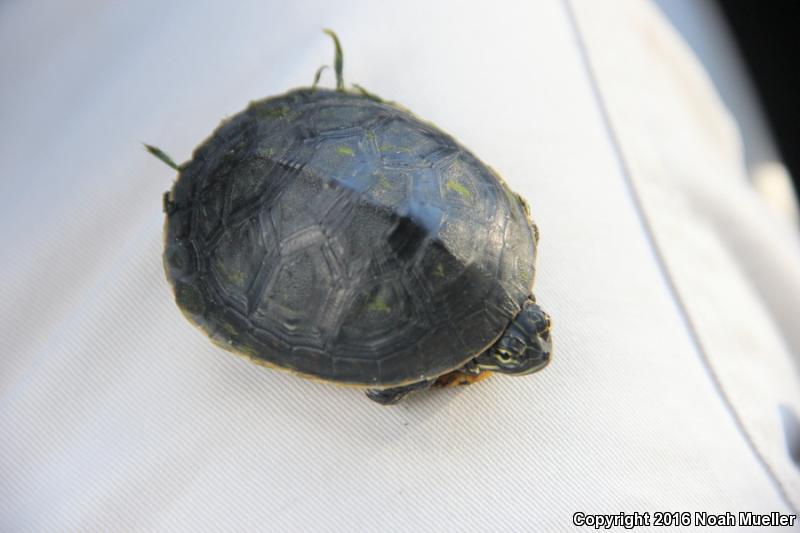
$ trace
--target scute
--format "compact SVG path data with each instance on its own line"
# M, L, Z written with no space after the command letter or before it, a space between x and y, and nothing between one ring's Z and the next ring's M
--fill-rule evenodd
M318 218L317 212L323 208L330 198L329 194L321 194L324 187L320 179L316 176L307 172L298 172L291 179L287 180L274 205L275 219L280 230L281 235L286 238L315 224Z
M381 242L385 241L397 223L392 211L386 207L364 200L356 200L352 210L347 214L343 225L331 237L331 245L350 278L361 275L370 262L379 261L383 258L380 254L376 255L364 253L364 251L379 247Z
M450 147L443 146L441 136L434 134L427 128L419 128L413 123L403 117L395 117L390 120L385 121L368 139L373 140L384 164L391 166L409 167L420 166L430 166L430 162L425 160L436 152Z
M250 286L251 280L255 278L265 256L266 252L262 242L260 229L254 221L247 221L237 226L227 229L218 240L212 251L208 265L211 271L208 282L216 284L216 291L221 299L241 312L245 312L248 304L248 290Z
M367 201L375 205L387 207L396 210L408 199L408 185L411 180L409 175L406 171L402 171L391 168L373 172L371 179L371 184L366 192Z
M301 89L250 104L245 111L225 121L197 150L172 189L166 230L165 267L182 310L217 342L253 359L328 380L373 386L392 386L436 377L463 364L497 339L531 292L536 243L531 224L516 196L484 165L445 133L394 105L346 92Z
M355 346L361 344L367 345L372 342L379 344L387 344L394 339L398 342L402 341L403 334L416 319L413 302L400 283L395 280L385 279L365 288L361 291L353 294L350 302L346 304L347 311L339 329L338 342ZM363 355L367 351L361 350L357 355Z
M263 178L270 173L275 164L271 159L254 156L249 156L232 170L226 178L229 194L229 213L234 216L244 213L248 207L257 208L260 201L267 189L269 181Z

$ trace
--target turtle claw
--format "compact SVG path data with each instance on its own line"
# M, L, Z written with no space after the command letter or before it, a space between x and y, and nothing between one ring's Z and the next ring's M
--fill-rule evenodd
M366 396L370 399L382 405L392 405L397 403L410 393L419 390L423 390L428 388L434 383L431 381L420 381L422 382L413 383L409 385L384 389L367 389Z

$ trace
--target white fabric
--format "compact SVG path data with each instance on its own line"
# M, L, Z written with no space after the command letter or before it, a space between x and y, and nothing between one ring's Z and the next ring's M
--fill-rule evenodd
M746 180L738 131L697 61L656 7L643 0L597 3L590 0L521 2L239 2L135 2L131 4L9 2L0 7L0 125L0 243L5 253L0 269L0 531L80 530L465 531L571 531L573 512L614 513L622 511L795 512L800 505L800 466L791 459L782 418L800 416L798 313L800 309L800 248L796 229L773 217ZM331 45L320 28L333 27L344 41L346 80L400 103L459 138L529 200L542 233L535 293L554 319L555 360L544 372L525 378L495 378L468 388L414 395L395 408L377 407L356 390L311 382L249 364L216 348L184 319L172 300L161 266L161 196L175 174L142 151L139 141L154 143L182 161L224 115L235 113L250 100L309 83L316 67L331 60Z

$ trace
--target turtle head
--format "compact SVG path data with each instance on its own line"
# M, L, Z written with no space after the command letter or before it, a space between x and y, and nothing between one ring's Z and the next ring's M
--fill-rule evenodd
M482 370L518 375L525 375L542 369L549 363L552 350L552 344L550 332L551 323L548 315L532 300L528 300L500 338L491 347L476 358L477 365Z

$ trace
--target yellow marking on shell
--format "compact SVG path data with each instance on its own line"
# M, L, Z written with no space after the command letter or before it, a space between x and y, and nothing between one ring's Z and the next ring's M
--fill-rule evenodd
M221 326L223 330L231 336L234 337L238 335L238 332L233 324L226 322L221 325Z
M354 155L354 152L352 148L348 146L339 146L336 148L336 152L341 155L345 155L352 156Z
M372 301L367 304L366 309L372 311L386 313L390 312L390 308L386 302L381 296L376 296Z
M447 180L447 189L455 192L463 198L468 199L472 197L472 193L469 189L459 182L453 179Z
M226 281L235 285L239 287L243 287L245 280L245 276L243 272L239 270L231 270L223 263L219 263L219 268L220 272Z
M384 188L391 188L392 184L390 180L384 175L380 173L379 178L379 184Z
M435 277L444 277L445 275L444 267L442 263L438 263L435 268L434 273Z
M244 284L245 278L244 273L240 271L235 272L229 273L229 279L238 286L242 286Z

